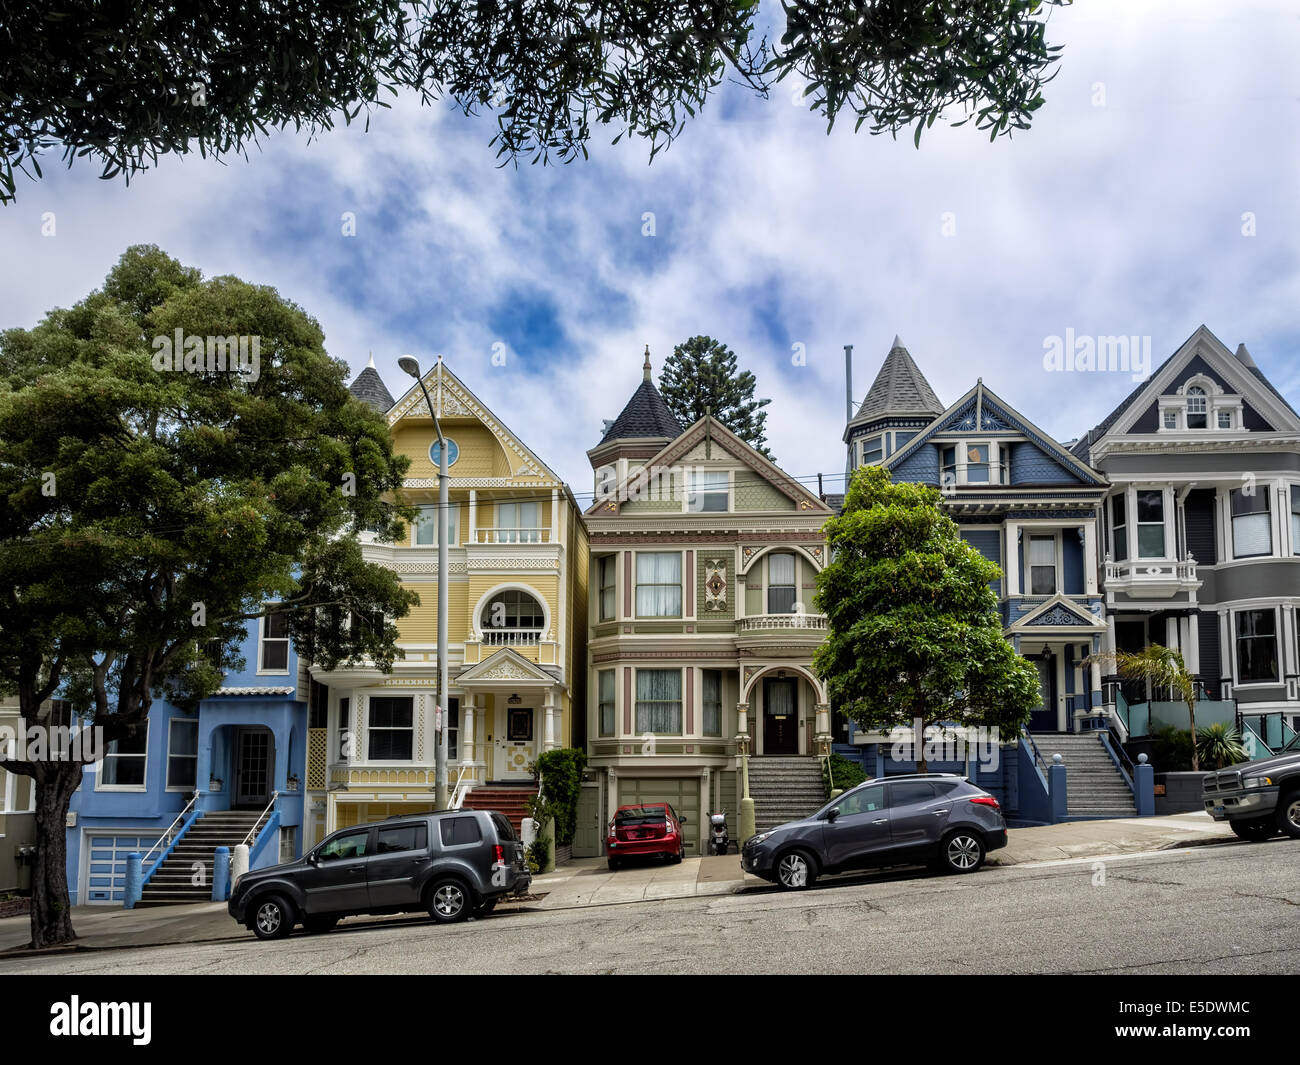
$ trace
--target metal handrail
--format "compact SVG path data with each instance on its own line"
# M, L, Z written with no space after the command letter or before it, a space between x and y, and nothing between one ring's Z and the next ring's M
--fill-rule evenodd
M273 791L269 804L261 813L248 834L241 843L245 845L251 846L255 841L263 822L270 814L278 798L278 791Z
M1109 748L1109 752L1117 760L1131 790L1136 794L1136 769L1124 749L1113 729L1098 732L1101 742Z
M1036 764L1042 767L1044 777L1047 777L1048 765L1039 750L1031 734L1027 731L1022 733L1027 742L1034 757Z
M453 788L451 808L457 810L462 809L464 799L469 789L463 785L467 774L472 774L473 769L472 765L462 763L458 773L456 782Z
M145 855L142 861L142 868L148 868L151 856L156 851L170 844L173 831L181 824L197 801L200 793L196 790L189 802L164 833Z

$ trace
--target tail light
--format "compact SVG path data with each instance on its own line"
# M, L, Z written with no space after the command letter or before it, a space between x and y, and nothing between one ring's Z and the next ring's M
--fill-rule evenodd
M990 795L979 796L971 797L969 801L975 804L989 806L996 810L1000 810L1000 805L996 799Z
M494 847L494 862L499 865L504 864L504 850L501 844L496 844Z

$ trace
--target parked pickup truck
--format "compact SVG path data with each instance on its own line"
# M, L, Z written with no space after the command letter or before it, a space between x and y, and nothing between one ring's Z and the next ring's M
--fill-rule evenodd
M1206 776L1203 781L1203 798L1205 809L1216 820L1227 821L1237 836L1245 840L1263 841L1280 832L1294 838L1300 838L1300 736L1296 736L1275 756L1240 763Z

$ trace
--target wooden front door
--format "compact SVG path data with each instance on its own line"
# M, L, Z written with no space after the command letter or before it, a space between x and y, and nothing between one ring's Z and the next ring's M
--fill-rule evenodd
M236 736L236 776L233 800L236 806L263 807L270 801L273 745L271 733L265 729L239 729Z
M768 678L764 681L763 696L764 745L763 754L768 755L789 755L798 754L798 716L797 681L793 679Z

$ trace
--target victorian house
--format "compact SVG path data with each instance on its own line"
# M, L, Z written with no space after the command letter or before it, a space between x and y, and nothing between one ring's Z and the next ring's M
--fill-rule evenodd
M439 359L422 377L448 447L449 506L445 514L449 544L448 629L449 690L444 701L450 787L457 804L503 810L518 823L534 783L533 761L546 750L583 743L581 709L585 704L588 557L586 529L572 493L559 476ZM438 688L437 653L439 445L428 403L418 382L395 401L372 363L350 385L354 394L385 415L397 450L413 459L402 494L420 510L401 543L363 542L363 556L396 570L404 586L419 593L421 603L398 622L402 654L389 675L365 665L313 673L325 710L310 738L310 800L318 815L313 834L434 807Z
M1072 449L1077 457L1104 472L1109 481L1100 541L1107 616L1106 647L1136 651L1153 642L1178 649L1202 686L1203 703L1197 712L1198 726L1216 720L1232 722L1238 710L1257 739L1273 747L1289 738L1300 714L1300 652L1297 608L1300 604L1300 416L1262 373L1243 343L1233 352L1203 325ZM1121 729L1137 738L1170 724L1186 727L1186 709L1165 693L1131 683L1107 685L1107 706Z
M823 525L833 512L818 497L709 415L688 427L679 424L653 383L648 350L640 385L588 454L594 472L595 500L585 514L591 537L588 743L593 781L582 819L595 827L608 822L619 805L668 800L687 820L688 853L701 854L709 812L724 811L735 834L746 763L760 827L808 813L823 799L817 754L829 746L829 716L824 683L811 671L812 652L825 635L825 620L814 607L815 576L827 560Z

